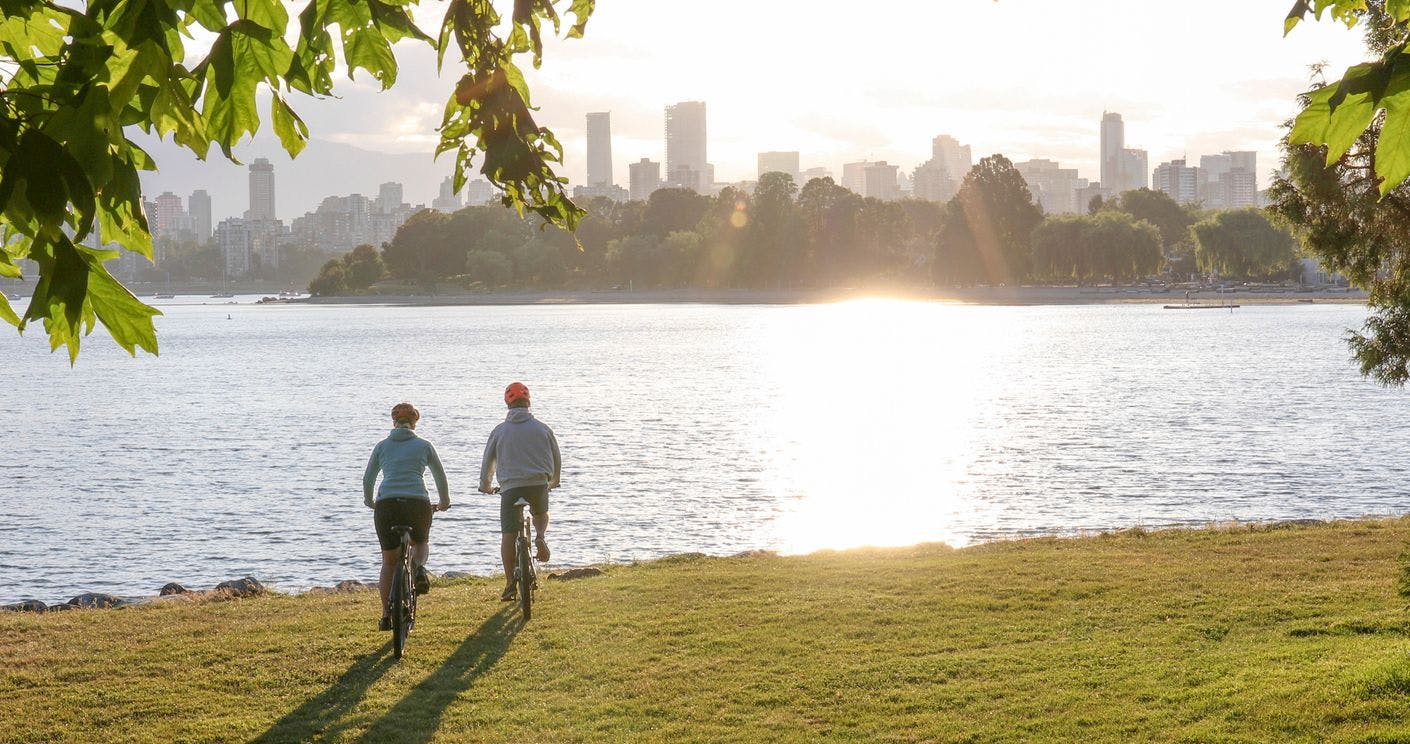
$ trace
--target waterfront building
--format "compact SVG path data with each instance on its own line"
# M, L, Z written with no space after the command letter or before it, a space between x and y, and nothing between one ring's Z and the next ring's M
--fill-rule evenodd
M795 184L801 187L800 178L799 151L788 151L784 152L762 152L757 155L757 175L761 178L766 172L780 172L789 175L793 180Z
M629 165L629 198L634 201L646 201L652 193L661 187L661 164L643 157L640 161Z
M691 189L701 193L708 191L714 180L705 180L709 175L707 150L706 103L699 101L687 101L668 106L665 111L666 177L669 184ZM676 182L677 177L688 177L692 175L696 179L693 184L687 181Z
M246 278L259 267L271 272L277 271L280 261L280 247L289 237L289 231L278 220L258 220L246 218L228 218L220 222L215 229L215 243L222 255L226 278L233 280Z
M614 184L611 141L610 112L596 112L586 114L586 186L595 187Z

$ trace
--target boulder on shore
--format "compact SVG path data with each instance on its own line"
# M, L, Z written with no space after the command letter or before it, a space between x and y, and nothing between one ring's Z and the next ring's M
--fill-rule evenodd
M98 608L108 608L119 607L128 603L127 601L118 596L104 593L84 593L69 600L67 604L73 607L89 609Z
M0 611L23 612L42 612L46 610L46 604L39 600L30 599L15 603L3 605L0 605Z
M268 593L268 589L263 584L253 577L246 577L239 579L222 582L215 587L215 591L236 598L254 597Z
M601 569L594 567L572 568L562 572L549 573L548 579L553 580L571 580L598 576L603 573Z
M181 584L176 582L170 582L161 587L158 596L164 596L188 593L190 591Z
M375 590L377 588L376 584L368 583L357 580L350 579L338 582L333 588L333 591L340 593L347 593L369 591Z

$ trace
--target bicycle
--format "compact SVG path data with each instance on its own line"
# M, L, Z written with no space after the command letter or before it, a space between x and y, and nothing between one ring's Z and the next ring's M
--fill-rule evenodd
M530 549L532 532L531 518L525 509L530 503L522 497L512 504L519 510L520 520L520 527L515 543L515 553L516 557L514 575L522 618L526 623L531 617L533 595L538 586L538 577L537 562L533 553Z
M393 533L398 536L400 548L398 560L388 597L387 615L391 620L391 628L393 635L393 656L398 659L402 658L407 637L415 622L417 595L413 584L414 578L412 567L410 544L411 526L398 525L391 528Z

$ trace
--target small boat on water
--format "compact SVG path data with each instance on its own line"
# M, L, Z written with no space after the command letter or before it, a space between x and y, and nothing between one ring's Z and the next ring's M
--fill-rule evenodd
M152 295L153 299L171 299L175 298L176 294L167 293L163 293L159 292Z

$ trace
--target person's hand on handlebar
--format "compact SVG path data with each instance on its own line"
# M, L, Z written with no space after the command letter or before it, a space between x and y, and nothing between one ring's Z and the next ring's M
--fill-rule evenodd
M448 510L452 507L450 501L447 499L443 500L438 504L433 507L433 511L443 512Z

